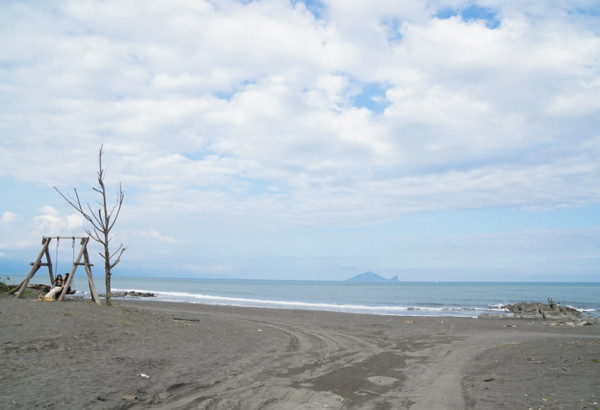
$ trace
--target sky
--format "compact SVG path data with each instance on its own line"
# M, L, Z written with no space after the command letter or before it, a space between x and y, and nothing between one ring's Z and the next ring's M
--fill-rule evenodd
M123 208L114 230L111 245L128 247L112 275L300 280L343 280L366 271L406 281L600 281L600 3L596 0L539 1L535 0L306 0L54 0L42 2L3 0L0 6L0 275L27 273L41 248L41 237L83 235L90 226L52 188L71 195L76 187L84 202L97 209L97 153L102 144L109 200L114 203L118 182L126 193ZM65 239L50 251L59 271L70 269L74 249ZM95 275L102 275L97 243L91 253Z

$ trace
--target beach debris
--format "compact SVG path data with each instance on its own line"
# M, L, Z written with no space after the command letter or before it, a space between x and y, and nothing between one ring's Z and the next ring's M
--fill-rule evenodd
M541 361L535 359L531 357L528 357L527 360L531 362L529 363L536 364L541 364L545 362Z
M398 382L398 379L390 377L382 376L371 376L373 377L368 377L367 380L371 383L381 386L391 386Z
M138 377L139 376L143 378L149 378L150 376L144 373L138 373Z
M406 319L401 321L403 322L401 323L406 324L412 324L416 323L416 321L411 319Z
M135 395L124 395L123 397L122 395L122 400L128 401L132 401L137 399L137 396Z
M155 297L155 294L152 292L143 292L135 291L131 291L115 292L111 292L111 296L114 297L125 297L129 296L134 297ZM104 297L106 295L104 294L99 294L100 297Z
M483 380L485 382L490 382L495 380L495 378L488 378Z
M263 329L259 329L261 328L257 329L258 332L263 332Z

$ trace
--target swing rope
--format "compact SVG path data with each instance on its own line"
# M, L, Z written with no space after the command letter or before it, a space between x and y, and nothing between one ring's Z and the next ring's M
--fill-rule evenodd
M75 262L75 257L74 259L75 251L75 238L73 235L72 240L72 264L76 263ZM71 278L71 285L74 289L74 278Z
M59 247L60 237L57 236L56 248L55 257L55 264L56 268L55 271L55 275L54 280L55 280L59 270L58 267L58 251ZM55 284L51 283L51 287L52 286Z

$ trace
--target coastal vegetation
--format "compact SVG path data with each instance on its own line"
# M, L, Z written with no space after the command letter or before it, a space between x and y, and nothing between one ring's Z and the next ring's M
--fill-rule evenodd
M8 293L11 289L7 282L11 279L8 277L0 277L0 293Z
M10 281L11 280L9 276L0 276L0 294L5 294L7 295L14 291L17 285L11 284ZM24 290L23 296L28 297L37 297L39 293L36 289L28 287Z

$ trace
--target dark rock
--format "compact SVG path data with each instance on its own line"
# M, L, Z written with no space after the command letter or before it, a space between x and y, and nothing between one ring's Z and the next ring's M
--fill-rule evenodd
M528 319L566 320L571 320L580 318L583 314L575 309L559 305L554 303L550 305L536 302L532 303L523 302L512 305L508 305L501 307L512 313L515 318Z

